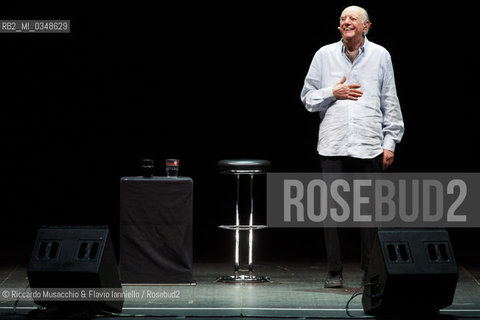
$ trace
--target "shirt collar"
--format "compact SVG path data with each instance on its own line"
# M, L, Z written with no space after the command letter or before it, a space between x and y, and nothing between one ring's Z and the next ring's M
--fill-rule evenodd
M359 48L360 52L362 52L364 53L367 47L368 49L369 45L369 42L366 36L364 38L364 42L362 46ZM345 51L345 47L343 43L342 39L340 39L341 49L343 54Z

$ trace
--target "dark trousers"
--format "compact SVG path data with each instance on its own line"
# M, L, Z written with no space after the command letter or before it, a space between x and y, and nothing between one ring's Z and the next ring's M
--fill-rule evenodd
M329 173L343 173L356 172L361 173L376 172L380 172L382 167L381 164L382 154L372 159L362 159L350 157L336 157L320 156L320 161L322 172ZM324 232L326 251L326 255L329 273L341 273L343 270L342 251L341 240L344 229L340 228L325 228ZM377 228L360 228L360 241L361 263L361 269L365 271L367 270L371 252L377 232Z

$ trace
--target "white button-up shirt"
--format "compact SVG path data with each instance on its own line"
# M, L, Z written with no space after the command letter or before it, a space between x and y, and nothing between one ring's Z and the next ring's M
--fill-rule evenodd
M400 143L404 130L403 119L396 91L393 68L390 55L386 49L365 39L364 44L360 49L359 53L353 63L346 55L344 46L342 41L324 46L317 51L310 66L300 98L309 112L319 112L321 121L319 130L318 149L319 155L330 156L347 156L366 159L373 158L382 153L384 149L394 151L396 143ZM341 80L346 75L346 84L359 84L363 95L357 101L351 100L337 100L333 95L333 86Z

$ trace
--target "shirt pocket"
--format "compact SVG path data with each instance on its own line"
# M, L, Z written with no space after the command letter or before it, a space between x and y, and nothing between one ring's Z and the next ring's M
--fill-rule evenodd
M380 97L380 93L381 89L380 84L378 77L368 77L362 80L360 91L361 90L362 90L364 95L371 97Z
M379 97L380 96L381 86L378 69L376 68L370 68L372 69L365 70L365 72L362 77L361 89L364 93L364 95L375 97Z

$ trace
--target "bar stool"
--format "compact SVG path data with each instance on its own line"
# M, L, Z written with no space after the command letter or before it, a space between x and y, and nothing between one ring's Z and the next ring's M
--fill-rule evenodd
M217 281L226 282L247 282L251 283L264 282L268 282L271 280L266 276L255 276L253 273L253 231L266 228L266 225L254 225L253 220L254 213L253 210L253 181L254 175L260 174L264 174L270 169L271 165L270 161L266 160L244 159L233 159L231 160L220 160L218 163L219 173L224 174L231 174L236 175L236 196L235 225L220 225L219 228L235 231L235 251L234 272L234 276L224 276L217 278ZM250 204L249 221L248 225L244 225L240 224L240 213L239 209L240 191L240 175L250 175ZM248 270L240 270L240 231L248 231ZM248 271L248 274L240 274L241 271Z

